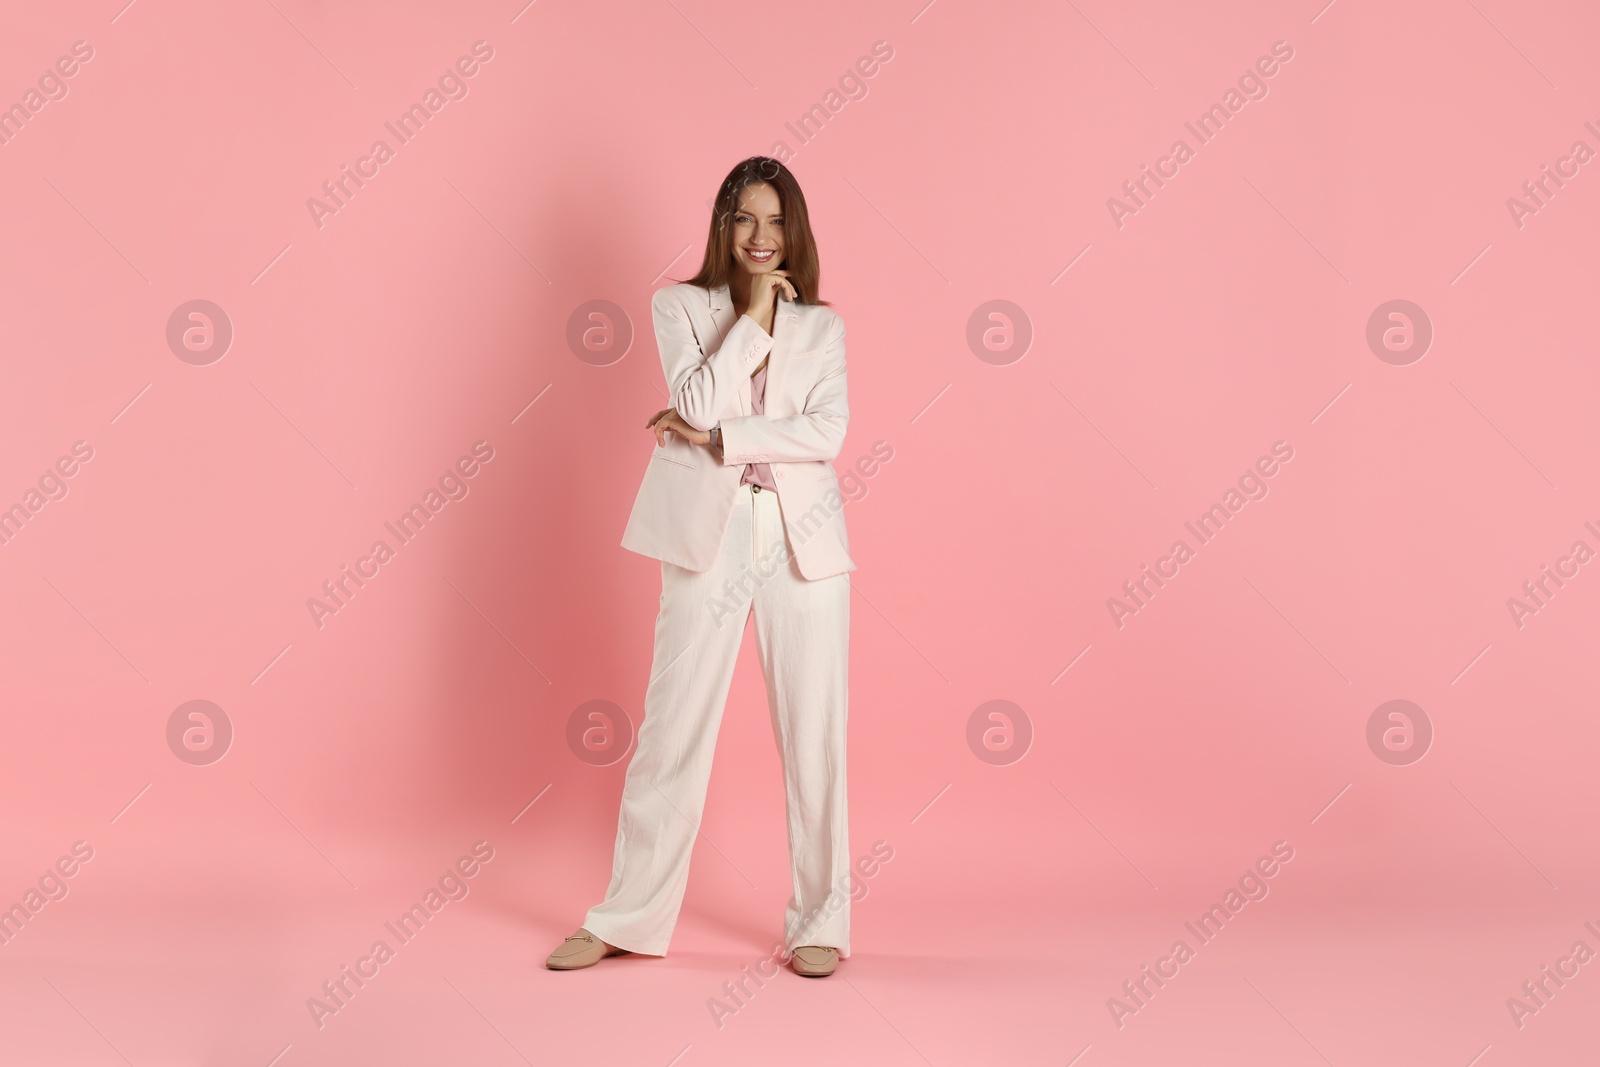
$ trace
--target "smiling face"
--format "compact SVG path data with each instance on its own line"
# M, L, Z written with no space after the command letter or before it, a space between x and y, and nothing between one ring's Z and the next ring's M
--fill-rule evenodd
M784 260L785 246L781 198L771 184L760 183L747 186L739 192L739 207L734 216L731 243L732 256L736 265L751 274L767 273L780 267Z

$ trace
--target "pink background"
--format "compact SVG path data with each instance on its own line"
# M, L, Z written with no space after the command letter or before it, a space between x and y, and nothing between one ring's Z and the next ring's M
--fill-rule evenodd
M0 397L0 506L19 502L78 440L94 454L0 551L4 611L0 903L17 902L79 840L94 854L0 951L0 1062L22 1064L677 1063L1096 1064L1592 1064L1600 976L1591 962L1519 1029L1506 1002L1600 925L1595 712L1598 568L1591 562L1519 628L1506 602L1600 523L1593 309L1600 163L1590 162L1519 228L1506 202L1600 124L1596 10L1579 2L932 3L360 3L113 1L19 7L0 42L0 104L19 100L80 39L94 54L0 151L5 375ZM747 633L672 953L558 975L541 962L605 889L625 758L595 768L568 748L568 719L586 700L614 701L636 724L648 671L660 565L618 547L665 394L648 315L651 292L699 264L711 193L732 163L785 141L809 201L829 298L848 323L852 420L840 475L885 441L893 458L852 482L852 852L894 848L854 909L853 957L821 983L780 973L718 1028L706 1002L772 948L789 888L781 784L752 639ZM319 1029L306 1004L478 840L495 851L456 900ZM480 440L494 450L468 488L320 629L305 604ZM1295 850L1256 900L1120 1028L1107 1004L1279 840ZM320 229L305 205L481 39L494 57ZM1294 457L1122 627L1106 605L1279 440ZM220 305L235 333L223 358L192 366L167 346L168 317L196 298ZM193 766L168 747L168 719L191 699L220 706L235 733L222 760ZM1394 766L1368 746L1367 720L1389 699L1414 701L1433 725L1424 758ZM1396 298L1423 308L1435 336L1421 359L1395 366L1367 345L1368 318ZM1294 51L1210 144L1185 130L1280 40ZM880 40L894 52L808 144L787 129ZM1013 701L1033 736L992 765L967 744L969 719L990 700ZM1119 228L1106 203L1181 136L1195 156ZM1032 344L978 358L968 322L991 299L1020 307ZM621 307L630 346L573 351L568 320L596 299Z

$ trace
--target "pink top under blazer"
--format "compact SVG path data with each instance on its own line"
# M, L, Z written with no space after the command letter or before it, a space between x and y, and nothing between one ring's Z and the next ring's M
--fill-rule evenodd
M849 550L837 478L830 462L840 454L848 420L844 323L832 308L794 302L779 294L771 337L748 315L735 315L727 284L711 289L676 283L655 292L651 311L671 404L689 426L706 431L720 423L724 452L720 462L711 446L691 444L675 432L653 451L620 544L626 549L696 571L707 571L716 560L747 463L770 465L794 558L802 577L813 580L855 570ZM750 374L768 357L762 414L752 412Z

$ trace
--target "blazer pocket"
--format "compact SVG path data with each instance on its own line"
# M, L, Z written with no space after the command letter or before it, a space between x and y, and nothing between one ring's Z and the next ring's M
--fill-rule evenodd
M652 453L652 460L659 460L668 463L690 470L695 470L699 469L695 465L673 458L663 452L657 451Z
M788 358L801 359L812 358L824 355L826 348L815 348L806 350L788 353Z

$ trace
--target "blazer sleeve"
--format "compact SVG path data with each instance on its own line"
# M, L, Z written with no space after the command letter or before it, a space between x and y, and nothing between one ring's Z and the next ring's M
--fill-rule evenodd
M842 318L835 313L824 353L819 358L826 361L827 369L808 394L801 414L777 418L760 415L737 416L720 420L724 465L764 462L832 461L842 450L848 419L845 331Z
M669 287L657 291L652 300L652 315L659 351L673 406L686 423L697 430L708 430L717 424L724 411L736 410L739 387L772 346L773 338L747 315L739 315L716 353L707 359L690 326L686 310Z

